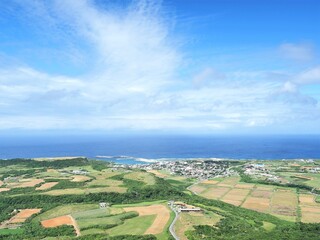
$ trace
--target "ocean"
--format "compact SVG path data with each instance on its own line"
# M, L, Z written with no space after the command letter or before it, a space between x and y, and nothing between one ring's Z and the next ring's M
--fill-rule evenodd
M202 158L235 159L252 159L267 160L290 159L320 159L320 135L270 135L248 136L201 136L181 135L177 136L167 135L114 135L110 136L96 135L81 135L42 135L0 136L0 159L25 158L48 157L73 156L82 156L120 163L127 164L145 163L160 159L172 160Z

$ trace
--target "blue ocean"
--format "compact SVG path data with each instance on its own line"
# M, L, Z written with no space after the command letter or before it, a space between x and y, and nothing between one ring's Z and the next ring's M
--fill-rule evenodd
M105 136L100 134L96 135L78 135L12 135L0 137L0 159L25 158L48 157L73 156L82 156L120 163L130 164L151 162L158 159L174 160L178 159L209 158L238 159L258 159L262 160L291 159L320 159L320 135L280 135L238 136L199 136L181 135L177 136L159 135L119 135Z

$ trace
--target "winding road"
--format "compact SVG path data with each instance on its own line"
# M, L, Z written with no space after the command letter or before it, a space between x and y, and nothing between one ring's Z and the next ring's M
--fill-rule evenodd
M171 210L175 213L175 217L171 224L170 225L169 230L171 234L175 240L179 240L179 238L176 234L174 230L174 226L177 220L178 220L179 214L173 206L173 203L171 203L170 206Z

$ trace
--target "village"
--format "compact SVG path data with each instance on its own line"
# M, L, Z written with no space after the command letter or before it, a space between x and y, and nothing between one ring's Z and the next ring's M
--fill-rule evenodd
M232 169L230 162L225 161L203 160L186 160L184 161L160 161L155 163L149 164L130 165L130 168L136 168L143 169L147 171L150 170L162 170L168 172L173 175L177 175L182 176L189 178L195 178L200 180L207 179L215 177L225 177L237 174L237 172Z

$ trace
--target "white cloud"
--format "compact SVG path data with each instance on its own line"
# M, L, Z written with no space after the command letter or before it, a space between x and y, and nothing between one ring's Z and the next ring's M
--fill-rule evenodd
M301 73L296 76L295 82L299 84L319 84L320 82L320 66L316 66Z
M226 78L225 74L218 71L212 68L206 68L203 70L193 78L193 83L197 88L209 86L215 83L216 82L222 81Z
M282 57L289 59L301 61L308 61L313 59L315 54L314 53L314 49L312 45L310 44L298 44L290 43L286 43L281 45L280 44L279 51Z
M298 91L296 90L298 90L296 85L293 83L289 81L286 81L283 86L282 91L287 92L289 92L294 93Z
M139 92L148 94L159 89L170 81L180 61L180 56L174 43L170 38L168 29L165 18L159 15L159 6L152 1L138 1L127 9L117 10L107 8L99 11L90 1L70 1L56 1L56 6L60 9L61 15L61 19L66 19L70 25L74 30L94 47L97 54L96 64L98 69L98 75L92 75L99 83L99 88L106 83L106 88L113 88L113 92Z
M206 67L181 85L182 80L178 77L182 60L180 51L168 25L167 19L161 15L161 7L153 1L138 1L126 8L109 8L99 9L90 1L71 0L61 1L55 0L53 4L44 5L41 1L34 0L27 3L36 5L34 19L45 25L48 21L48 36L63 32L61 39L67 39L66 52L70 45L79 47L86 46L89 53L84 55L91 64L91 70L79 76L72 77L61 74L51 74L43 70L37 70L31 67L21 66L0 69L0 128L14 128L43 129L53 128L68 129L139 129L200 130L206 129L210 130L239 129L249 127L261 127L303 119L307 117L314 120L319 117L316 113L319 109L316 100L299 92L299 85L318 82L319 69L315 68L302 73L296 78L289 79L290 75L282 71L244 71L240 69L226 72L218 71L213 67ZM309 60L307 48L288 44L281 47L285 55L294 59ZM29 15L31 13L31 5L27 5ZM20 1L24 7L27 2Z

